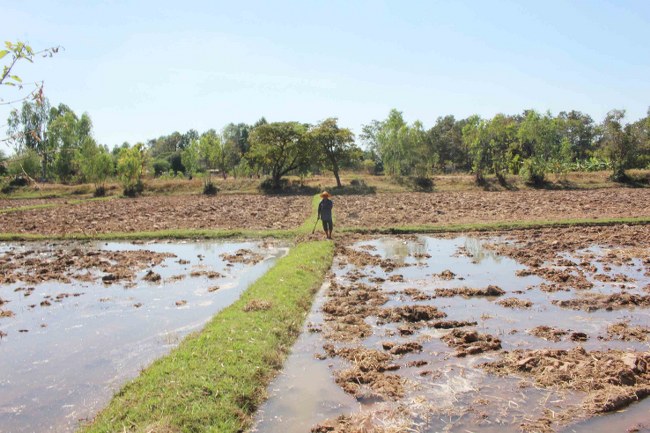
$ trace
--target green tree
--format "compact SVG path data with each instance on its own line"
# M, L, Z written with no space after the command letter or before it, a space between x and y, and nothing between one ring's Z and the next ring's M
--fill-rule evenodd
M625 110L611 110L606 116L602 125L602 130L601 145L610 161L612 168L612 179L616 181L622 181L627 178L626 171L634 155L636 148L636 138L633 133L633 128L629 125L623 125L623 120L625 117Z
M340 167L353 157L354 153L354 134L348 129L338 127L336 118L328 118L310 129L308 140L321 151L325 162L332 171L335 177L338 187L342 186L339 173Z
M145 156L144 146L141 142L131 147L120 149L117 165L117 173L124 188L124 195L129 196L135 196L143 190L142 179L146 159Z
M79 161L79 166L81 174L85 180L94 184L95 190L95 196L103 196L105 193L105 182L108 177L114 174L115 169L113 159L108 151L105 147L97 145L92 138L85 140L78 152L77 160Z
M312 150L306 137L306 126L296 122L275 122L257 126L250 134L251 147L247 155L248 159L271 176L272 186L278 190L281 186L281 180L283 176L308 164L312 155Z
M229 171L235 166L238 159L238 153L234 143L225 142L215 130L212 129L202 134L199 140L199 153L207 169L212 170L218 170L225 180Z
M182 164L185 168L185 172L190 179L199 172L200 166L200 161L199 142L198 138L194 139L188 146L187 145L181 153L181 158Z
M48 139L50 142L50 148L56 150L54 158L54 167L56 175L61 182L65 183L69 182L78 174L79 168L79 163L76 158L83 144L88 141L92 141L91 133L92 129L92 121L86 112L79 119L75 114L68 106L61 104L59 106L50 110L50 120L48 124Z
M24 101L20 110L15 109L10 112L10 116L8 120L8 131L17 153L21 153L27 149L34 150L38 155L41 161L41 179L46 180L47 178L48 168L53 160L56 153L55 142L48 140L48 126L50 119L50 106L47 98L40 101Z
M482 119L477 114L469 117L462 130L462 139L464 144L468 150L472 163L472 172L474 173L476 183L480 185L485 182L485 172L489 170L491 163L487 130L487 126L488 122Z

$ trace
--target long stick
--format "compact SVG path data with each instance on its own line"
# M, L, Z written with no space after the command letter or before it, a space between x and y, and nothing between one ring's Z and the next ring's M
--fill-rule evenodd
M312 230L312 234L314 234L316 226L319 220L319 218L317 218L317 219Z

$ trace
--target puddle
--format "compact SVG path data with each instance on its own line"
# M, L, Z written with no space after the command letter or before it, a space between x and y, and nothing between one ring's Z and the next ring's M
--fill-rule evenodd
M288 359L283 372L269 387L270 397L257 414L255 431L293 433L308 431L318 425L315 431L442 432L520 432L524 424L529 431L553 431L559 428L557 423L538 428L538 420L562 415L567 408L578 408L587 394L581 391L537 386L532 380L519 375L495 376L478 365L499 360L505 351L584 348L587 352L612 350L647 352L650 348L648 341L624 340L608 337L608 326L622 321L630 326L649 326L650 316L649 308L627 308L590 311L564 308L552 302L582 295L583 290L549 292L538 289L546 280L538 276L522 273L527 267L508 257L498 255L485 243L508 242L503 239L479 239L468 237L445 239L421 236L406 238L382 238L358 242L350 247L355 251L380 256L369 264L339 252L335 259L329 288L322 289L307 320L308 324ZM471 346L463 357L454 356L461 350L447 344L442 338L457 331L418 322L395 321L381 312L390 309L404 315L403 308L412 305L424 306L445 314L444 321L475 322L474 326L456 328L461 336L472 331L498 339L502 349L473 354ZM595 286L586 292L643 294L650 279L641 259L618 265L597 264L595 271L588 276ZM590 432L623 431L635 424L650 424L647 400L630 406L621 412L595 418L567 427L567 432ZM500 296L442 296L450 291L496 286L505 292ZM553 339L544 339L530 331L539 326L549 326L567 332ZM351 348L380 356L390 355L386 365L363 361L362 354L348 355ZM633 283L624 284L592 280L594 274L627 275ZM400 377L396 395L386 394L386 382L375 382L377 375ZM527 308L510 308L498 303L509 298L530 302ZM608 252L594 247L574 254L601 256ZM341 373L352 367L361 369L347 383ZM335 297L331 293L352 293L360 299ZM385 296L386 302L370 306L378 296ZM380 260L394 261L396 267ZM341 314L338 307L349 309Z
M73 250L85 252L100 250L100 255L127 251L163 253L168 255L153 267L145 260L143 267L133 270L134 278L116 281L109 284L102 283L101 276L106 274L94 269L95 281L73 279L69 284L54 280L32 285L33 290L25 290L27 285L19 283L0 285L0 299L8 301L2 308L13 312L14 316L0 318L0 330L5 334L0 341L0 432L73 432L80 420L90 417L105 405L115 391L155 359L167 353L189 333L200 329L214 314L234 302L249 285L269 269L276 259L286 254L287 248L281 244L256 242L175 242L142 244L112 242L108 243L0 244L0 256L9 251L14 252L14 259L27 251L35 252L42 261L51 260L55 252ZM228 255L235 256L241 250L256 257L250 261L228 261ZM145 281L148 271L161 277Z

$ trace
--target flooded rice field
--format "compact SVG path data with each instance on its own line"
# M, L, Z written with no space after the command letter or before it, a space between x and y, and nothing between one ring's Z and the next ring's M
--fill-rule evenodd
M611 228L552 229L442 238L423 236L399 238L360 238L338 246L332 273L318 296L306 326L282 372L269 388L270 397L257 414L255 432L575 432L650 431L650 384L650 230L641 226Z
M236 300L245 289L288 250L281 243L241 242L87 243L79 242L0 244L0 432L73 432L80 420L93 416L127 380L134 377L153 360L170 351L186 335L201 328L211 316Z

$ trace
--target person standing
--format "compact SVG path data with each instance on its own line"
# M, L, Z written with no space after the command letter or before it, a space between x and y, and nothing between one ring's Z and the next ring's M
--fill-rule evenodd
M318 218L320 218L322 222L323 229L326 235L327 239L332 239L333 222L332 213L333 203L330 199L332 195L325 191L319 195L322 199L318 206Z

